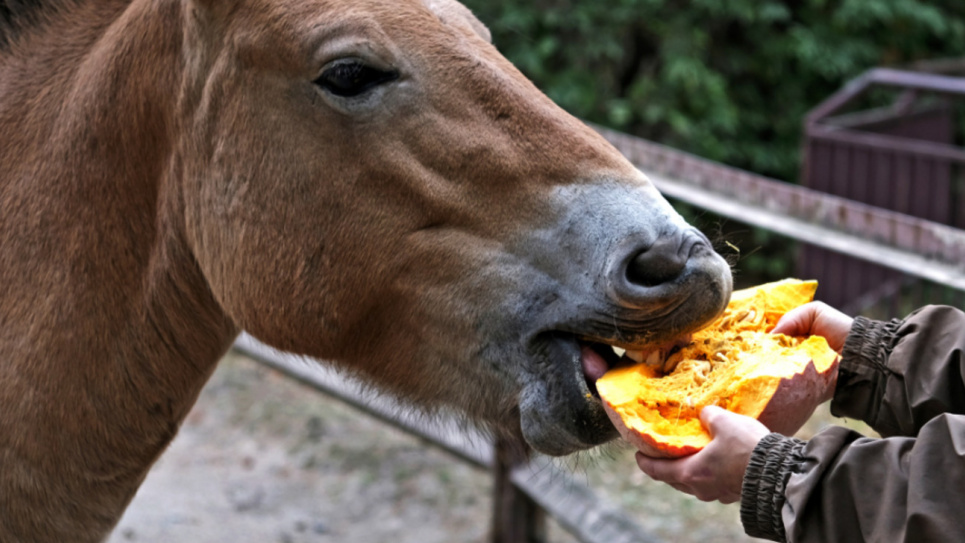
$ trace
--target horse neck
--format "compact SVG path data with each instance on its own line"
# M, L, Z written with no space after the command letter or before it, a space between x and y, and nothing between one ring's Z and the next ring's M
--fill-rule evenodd
M181 61L180 11L175 6L151 17L138 11L134 6L95 9L101 19L72 18L89 26L86 33L52 24L12 52L0 57L0 116L0 466L0 495L12 498L9 505L0 497L0 540L8 540L3 531L40 518L56 541L55 524L62 525L70 540L84 541L84 533L102 532L121 512L149 467L171 439L216 363L237 332L215 301L185 242L181 198L172 165L178 122L175 116Z

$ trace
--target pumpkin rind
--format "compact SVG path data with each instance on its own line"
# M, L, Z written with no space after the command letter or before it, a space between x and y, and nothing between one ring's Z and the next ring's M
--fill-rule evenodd
M643 364L611 369L595 383L611 420L625 438L646 454L657 457L678 457L697 452L709 443L710 436L700 423L699 412L706 405L717 405L731 411L756 418L773 431L791 434L804 423L810 413L798 407L826 390L837 364L837 355L822 337L797 338L769 332L786 312L812 300L817 287L817 282L789 279L734 292L725 312L710 326L693 334L692 342L670 357L676 368L664 375L660 369Z

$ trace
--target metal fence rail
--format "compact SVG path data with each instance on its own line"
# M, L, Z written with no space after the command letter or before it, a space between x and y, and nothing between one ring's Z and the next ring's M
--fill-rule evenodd
M641 528L621 510L601 500L586 486L578 483L549 459L539 456L520 462L517 447L497 442L485 435L445 417L428 418L385 397L369 393L356 381L311 360L279 352L244 334L232 346L235 351L276 370L316 390L354 407L390 425L407 432L449 452L461 460L494 473L496 492L494 510L512 518L494 515L493 540L504 543L541 543L545 532L540 512L550 515L566 530L585 543L659 543L658 539Z
M707 160L645 140L603 128L596 129L646 174L664 194L726 217L773 231L794 239L847 254L941 284L965 290L965 231L959 229L768 178Z

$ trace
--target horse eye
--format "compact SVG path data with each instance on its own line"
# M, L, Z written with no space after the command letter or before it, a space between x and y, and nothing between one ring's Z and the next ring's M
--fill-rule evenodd
M337 96L344 97L355 97L379 85L396 80L400 75L395 71L384 71L367 65L357 60L345 60L336 62L324 70L319 78L315 80L315 84Z

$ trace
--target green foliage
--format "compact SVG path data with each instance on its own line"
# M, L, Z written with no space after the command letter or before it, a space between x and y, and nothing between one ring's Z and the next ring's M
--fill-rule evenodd
M496 46L554 100L581 118L645 137L715 160L790 181L797 177L802 120L805 113L851 78L872 67L901 65L913 60L965 55L965 1L959 0L571 0L463 0L492 30Z
M965 0L487 0L462 0L491 28L496 46L557 103L578 117L771 177L793 181L798 177L803 119L806 113L852 78L875 66L900 66L914 61L965 55ZM677 205L687 217L706 230L718 230L719 249L738 263L738 282L747 285L791 275L796 246L775 234L715 218L704 212ZM741 254L732 254L730 247L739 247Z

